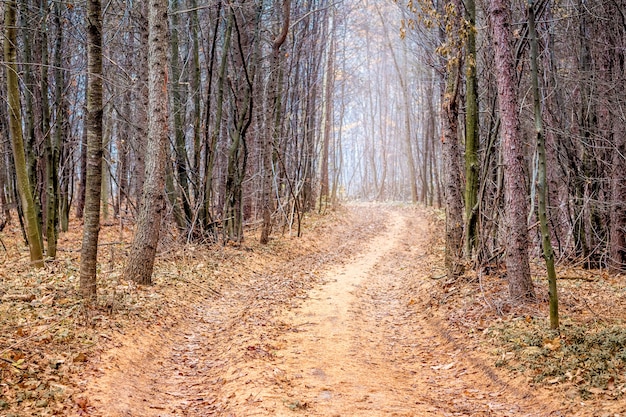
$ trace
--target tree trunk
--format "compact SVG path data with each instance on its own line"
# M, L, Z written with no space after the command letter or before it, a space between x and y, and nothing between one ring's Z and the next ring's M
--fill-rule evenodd
M56 257L56 247L58 235L58 162L58 151L55 155L55 139L53 136L50 121L49 84L49 70L50 65L49 61L48 40L48 3L45 1L40 1L40 15L42 28L41 33L42 38L40 47L41 53L41 65L40 69L41 81L41 89L40 93L41 107L41 113L40 124L45 146L45 177L44 181L45 187L45 215L44 219L45 225L45 231L47 242L47 256L52 258Z
M214 180L213 175L217 154L217 143L221 132L224 103L224 94L228 64L228 55L230 48L233 24L233 18L232 9L229 8L227 22L224 31L224 36L217 85L215 124L213 130L210 135L210 140L205 144L206 148L205 163L205 191L204 196L205 228L211 230L216 226L212 223L213 211L213 201L214 193L213 186ZM217 36L218 25L216 23L212 48L214 47ZM218 20L221 10L221 1L218 5ZM207 94L207 107L211 97ZM209 79L209 92L211 88L211 83ZM207 108L207 119L210 113ZM212 73L212 59L210 68ZM207 137L209 131L207 128Z
M547 186L546 151L545 140L543 134L543 125L541 107L541 101L538 78L538 69L537 58L538 54L537 35L535 24L534 1L529 0L528 5L528 18L531 52L531 73L534 104L535 130L537 141L538 163L538 218L539 216L542 239L543 255L546 263L549 285L550 323L551 329L558 329L559 325L557 284L557 280L554 262L554 255L551 243L550 230L547 215Z
M457 14L461 11L460 0L449 0L439 6L446 10L452 9L454 13L447 13L446 26L447 33L440 32L441 40L449 45L452 49L446 60L440 61L445 70L441 85L441 125L443 162L445 167L444 181L445 187L444 192L446 216L445 255L444 261L449 279L454 279L463 273L463 266L461 262L463 247L463 201L458 130L459 111L458 106L461 77L461 50L450 41L455 37L460 23L460 18Z
M87 23L88 84L87 95L87 111L85 128L87 132L86 185L85 192L84 222L83 237L81 253L80 278L81 295L87 305L95 304L97 295L96 280L96 273L98 238L100 226L100 212L102 172L102 122L103 116L102 93L102 16L100 0L88 0Z
M267 125L268 127L262 151L263 174L262 193L262 218L263 220L260 239L260 244L267 244L268 242L272 227L272 221L271 216L273 209L272 185L273 173L273 156L279 126L278 122L280 117L282 92L279 74L281 70L280 67L280 49L287 37L289 27L291 0L283 0L283 23L280 34L273 42L272 47L272 53L270 69L271 77L269 88L270 94L268 100L269 104Z
M466 106L465 129L465 254L470 259L477 242L478 203L477 199L479 183L479 164L477 155L479 146L479 121L476 64L476 6L474 0L466 0L466 14L469 25L466 44L467 51L466 66Z
M493 0L491 4L490 17L493 33L498 93L498 99L503 135L502 145L504 168L506 223L506 237L507 251L506 264L510 295L512 299L520 301L534 299L535 295L530 273L528 253L528 230L526 218L528 211L525 164L524 157L522 136L520 130L515 84L513 60L510 43L511 36L509 3L504 0Z
M63 23L61 13L61 7L59 3L55 3L54 8L54 20L57 31L55 45L54 65L55 93L55 113L54 138L52 151L52 163L55 171L53 188L56 190L57 196L55 207L55 215L57 218L55 225L57 235L60 228L64 232L68 231L69 215L68 211L69 207L68 183L70 178L70 167L66 166L62 173L61 179L59 179L59 167L67 125L66 120L66 113L67 107L63 92L65 85L65 74L62 67L63 27ZM66 164L71 165L68 158Z
M37 189L38 179L38 168L40 164L38 156L40 152L37 148L36 119L35 115L38 104L37 100L33 100L34 96L40 91L40 87L35 79L36 70L34 72L32 62L37 62L32 50L33 38L33 31L22 30L23 52L23 79L25 87L29 92L25 97L25 115L24 126L26 130L25 135L23 131L23 139L27 168L36 218L37 235L40 242L39 245L43 248L41 228L41 207L40 196ZM32 16L31 11L34 7L29 0L19 1L20 13L20 22L23 27L28 27L30 23L38 18Z
M164 192L165 184L165 171L168 137L168 99L166 70L167 72L168 22L167 9L168 5L166 0L154 0L149 3L148 18L148 30L149 34L148 49L148 130L146 150L146 176L143 189L141 205L139 210L136 227L130 252L124 272L124 277L149 286L152 282L152 275L163 215L165 214L166 204Z
M87 129L83 129L83 133L81 139L80 145L80 149L79 170L80 175L78 183L77 198L75 210L76 217L79 219L83 218L85 202L86 186L87 157ZM86 90L89 91L88 80L86 83Z
M36 267L43 267L43 256L40 242L37 216L31 191L31 186L28 175L23 141L21 108L16 59L17 61L16 47L17 43L16 14L17 5L15 0L8 0L5 4L5 16L4 57L6 64L6 71L9 117L9 124L18 188L26 222L26 230L32 264Z
M199 31L200 25L198 17L197 4L197 0L191 0L190 5L192 9L191 16L189 23L192 42L192 73L190 83L190 88L193 99L193 107L194 111L193 124L193 155L192 160L193 176L192 180L193 192L193 197L196 210L198 209L198 203L201 196L200 185L200 162L202 153L201 150L201 122L202 118L201 97L202 78L200 63Z
M461 264L463 241L463 225L462 189L460 171L458 135L458 90L460 79L460 71L458 59L453 58L449 67L442 99L442 126L443 156L445 167L445 183L446 233L445 263L449 279L453 279L463 273L463 268Z
M260 51L259 37L262 6L254 7L250 6L240 8L241 19L234 18L235 36L238 54L233 55L235 62L232 68L239 68L243 75L238 77L239 85L235 89L243 93L243 100L234 95L233 99L236 103L237 111L233 129L231 131L231 143L228 156L225 195L224 220L224 240L239 243L243 240L243 218L244 214L243 189L242 185L246 174L248 153L246 138L247 132L253 120L254 96L253 98L254 84ZM247 25L242 28L240 27L239 20Z
M180 79L181 75L179 59L179 21L177 12L178 8L178 0L172 0L171 5L172 12L171 19L171 37L170 41L171 51L171 77L172 109L174 126L173 127L175 139L174 143L176 172L178 188L173 189L174 193L172 197L175 206L178 206L178 195L180 194L182 202L183 214L184 217L180 219L179 227L189 228L191 220L191 209L189 197L187 154L185 132L185 116L186 110L185 101L181 89L182 84Z
M335 42L334 27L334 8L329 11L328 26L327 30L328 42L326 53L326 68L323 76L322 85L322 91L323 97L322 102L322 140L320 172L320 182L319 211L322 212L328 203L329 197L329 152L330 138L332 134L333 116L333 102L334 70L334 46Z

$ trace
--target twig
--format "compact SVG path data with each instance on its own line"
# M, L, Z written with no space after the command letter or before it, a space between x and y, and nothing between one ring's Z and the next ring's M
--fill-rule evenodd
M603 321L604 319L597 313L591 308L584 297L580 296L580 297L587 308L592 314L596 316L597 319Z

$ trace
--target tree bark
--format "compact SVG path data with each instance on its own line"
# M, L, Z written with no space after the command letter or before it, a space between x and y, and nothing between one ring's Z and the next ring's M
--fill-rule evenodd
M43 267L43 255L39 235L38 221L31 190L31 186L27 170L23 139L21 107L16 63L17 59L16 48L17 43L16 12L17 6L15 0L9 0L5 5L5 15L4 58L6 62L6 70L9 116L9 126L19 193L26 221L26 230L32 264L36 267Z
M466 0L466 14L469 25L467 32L466 46L467 50L466 67L466 106L465 129L465 248L466 257L470 258L477 242L478 201L479 173L478 151L479 145L479 121L476 64L476 6L474 0Z
M22 30L23 52L23 60L24 64L22 64L24 86L30 93L25 95L25 103L24 126L26 130L23 134L23 139L27 168L36 218L37 235L40 242L39 245L43 248L41 225L41 205L40 196L37 189L38 181L38 169L40 165L40 161L38 157L40 151L37 146L37 135L41 132L36 132L36 119L35 115L38 103L35 97L40 94L40 88L32 63L38 61L33 51L33 44L36 45L35 38L33 31ZM23 27L27 27L32 21L38 19L32 15L32 11L35 7L30 0L25 0L18 3L20 10L20 23Z
M510 43L511 38L510 25L510 4L504 0L493 0L491 3L490 18L493 34L497 80L498 100L502 129L502 146L504 170L507 257L506 255L507 276L511 299L521 301L534 299L535 295L530 273L528 253L528 230L526 218L528 211L525 164L522 137L519 123L517 99L515 91L515 83L513 59Z
M53 188L56 190L57 195L55 208L56 223L55 221L56 234L58 235L59 229L64 232L68 231L69 215L68 211L69 205L68 185L70 174L70 167L66 166L62 173L62 177L59 179L59 167L67 125L66 118L67 109L66 102L63 92L65 85L65 73L62 68L63 44L63 34L64 28L61 13L61 7L59 3L54 3L54 20L57 32L55 42L54 66L55 92L55 109L56 115L54 129L54 138L52 151L52 161L55 171ZM69 166L69 159L67 163Z
M451 280L463 273L463 268L461 264L463 241L463 223L462 188L460 176L460 153L458 141L458 90L460 79L460 70L457 58L453 58L449 67L442 99L442 145L445 168L445 189L446 227L446 239L445 262L448 276Z
M538 74L538 46L537 35L535 24L534 1L528 0L528 18L531 52L531 71L535 124L535 132L537 140L538 164L538 215L540 222L540 226L542 239L543 255L545 260L549 284L550 324L551 329L558 329L559 323L557 285L557 280L554 262L554 255L551 242L550 231L547 215L547 183L546 152L545 139L543 133L543 125L541 107L541 99L539 87Z
M148 130L146 150L146 176L143 189L142 200L138 215L136 227L130 252L124 272L124 278L149 286L152 282L152 275L159 238L162 220L166 207L166 202L164 193L168 134L168 95L166 71L167 67L168 27L167 0L153 0L149 2L148 15Z
M87 137L86 180L83 237L81 253L80 278L81 295L87 305L95 304L97 295L96 280L96 272L98 241L100 226L100 214L102 171L102 128L103 111L102 98L102 16L100 0L88 0L87 28L88 80L86 125Z
M84 214L87 170L87 129L84 129L81 139L80 146L80 151L79 168L80 176L78 184L77 197L75 212L77 218L82 219ZM89 83L86 79L86 90L89 91Z

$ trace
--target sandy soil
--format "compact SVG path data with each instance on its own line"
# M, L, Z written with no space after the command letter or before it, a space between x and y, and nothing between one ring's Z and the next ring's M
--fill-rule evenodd
M354 416L561 416L560 404L545 394L533 393L523 385L495 373L489 359L444 328L436 310L430 308L430 294L441 267L435 260L428 217L419 210L381 206L351 209L356 221L342 225L327 240L326 252L256 266L255 272L241 278L240 284L223 289L221 297L198 303L172 324L131 331L114 339L114 346L95 361L85 385L90 404L88 415L104 416ZM298 289L281 293L283 286Z

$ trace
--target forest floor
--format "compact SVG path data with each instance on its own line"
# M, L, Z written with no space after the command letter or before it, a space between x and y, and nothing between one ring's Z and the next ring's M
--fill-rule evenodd
M622 277L577 268L559 269L563 325L560 334L547 330L547 286L539 263L534 265L539 302L519 307L508 300L501 270L484 268L452 282L444 278L441 214L414 206L362 204L307 218L303 237L277 237L266 246L258 245L252 233L241 247L179 245L173 235L164 235L155 272L155 285L146 288L122 280L120 272L131 231L122 224L104 226L100 251L99 289L100 309L85 314L76 293L80 230L77 223L59 244L64 250L40 272L30 270L17 228L3 232L0 258L0 417L63 415L159 417L188 416L626 416L626 283Z

